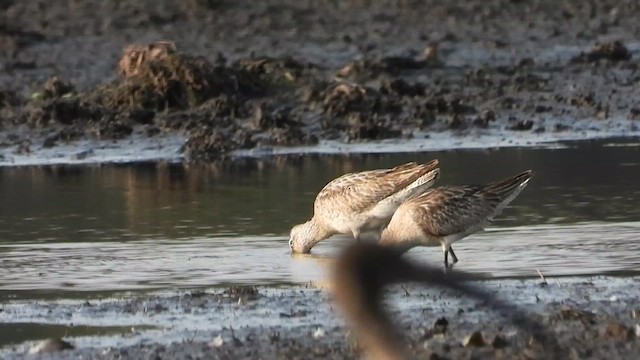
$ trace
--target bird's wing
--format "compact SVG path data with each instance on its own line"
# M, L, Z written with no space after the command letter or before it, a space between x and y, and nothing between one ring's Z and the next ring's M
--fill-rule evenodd
M351 213L365 211L391 195L406 187L425 173L436 167L437 163L431 162L426 164L407 163L390 169L373 170L346 174L330 182L318 193L314 205L315 211L321 211L328 208L337 208Z
M437 188L409 201L407 205L415 208L412 212L414 219L423 229L427 233L437 236L446 236L461 233L473 228L482 227L494 214L501 201L500 197L494 194L482 192L482 186L451 186Z

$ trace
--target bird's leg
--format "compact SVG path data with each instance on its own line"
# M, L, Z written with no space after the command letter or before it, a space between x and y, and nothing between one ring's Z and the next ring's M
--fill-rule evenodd
M382 236L382 233L384 229L384 227L382 227L378 229L378 230L374 232L374 236L375 240L376 243L380 241Z
M451 246L443 242L442 244L442 248L444 253L444 260L445 268L449 266L448 256L450 252L453 261L452 265L458 262L458 259L453 250Z
M458 259L453 250L451 246L450 246L448 250L449 253L451 254L453 261L454 264L458 262Z
M356 240L356 243L360 243L361 238L360 240L361 235L360 231L356 230L351 231L353 232L354 239Z

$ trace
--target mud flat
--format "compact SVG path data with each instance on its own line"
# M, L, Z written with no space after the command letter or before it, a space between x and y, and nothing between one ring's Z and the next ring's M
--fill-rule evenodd
M547 145L566 140L640 135L639 75L640 4L635 0L586 2L578 0L336 1L250 1L200 0L48 1L0 0L0 165L158 160L216 161L233 156L262 156L274 153L415 151L476 147ZM151 294L81 295L81 299L15 299L3 292L0 319L2 358L212 358L235 359L272 358L357 358L358 351L349 338L325 291L296 285L276 287L212 289ZM456 293L412 287L392 288L393 309L417 358L550 358L553 352L561 358L631 359L639 354L637 313L640 277L553 278L544 286L537 280L493 280L482 283L544 323L561 345L559 351L524 332L486 306L459 297ZM77 348L47 355L25 354L44 333L33 326L48 326L47 335L65 338ZM462 346L463 339L480 330L484 346Z
M284 286L280 287L240 287L146 294L131 294L101 299L90 297L79 300L6 301L0 313L2 326L30 323L62 325L54 334L74 333L74 327L88 326L86 336L64 338L77 348L44 355L25 355L36 339L21 343L20 332L14 334L13 344L3 346L1 354L6 359L35 358L69 358L140 359L161 357L185 359L191 358L249 359L256 358L357 358L359 350L349 336L326 291L304 286ZM412 286L390 288L389 304L395 317L408 338L408 344L416 358L477 358L482 359L505 358L549 358L552 354L567 358L598 358L633 359L640 351L637 299L640 288L640 278L597 277L585 278L549 278L545 284L540 280L492 280L474 283L517 305L529 316L542 323L561 346L555 350L539 335L517 328L517 321L510 321L513 311L496 311L487 305L470 300L453 291ZM483 340L464 346L464 338L478 330ZM94 335L99 328L111 329L101 336Z
M0 7L0 65L0 163L4 165L151 160L216 160L236 155L267 155L274 152L413 151L455 148L538 145L564 140L640 135L637 120L640 116L638 67L640 6L634 1L457 1L281 1L186 1L150 1L57 1L44 4L34 1L4 1Z

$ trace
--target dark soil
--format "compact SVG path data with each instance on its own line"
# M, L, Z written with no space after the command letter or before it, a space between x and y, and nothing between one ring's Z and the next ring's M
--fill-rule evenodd
M572 131L585 119L637 119L639 92L637 41L640 35L640 4L634 0L614 1L544 0L532 2L511 0L433 1L240 1L212 0L166 1L67 1L3 0L0 6L0 125L7 138L17 126L32 129L5 143L17 144L44 133L45 142L31 147L49 147L78 138L120 139L138 131L151 136L167 132L183 132L187 138L182 150L192 159L217 159L232 150L259 147L309 145L323 139L354 141L394 138L452 130L463 136L471 129L502 130L507 138L512 132ZM563 119L562 125L546 124L551 119Z
M115 323L138 322L135 327L147 324L162 328L162 332L132 332L122 338L132 338L125 347L107 337L98 338L89 345L80 338L64 338L77 349L63 348L36 358L131 359L256 359L360 359L361 351L347 330L329 295L324 291L295 286L277 289L265 287L236 287L223 290L193 291L182 295L156 296L142 295L117 299L77 301L38 301L23 306L7 304L4 308L6 319L39 318L45 314L47 320L67 324L72 313L75 322ZM474 285L490 288L495 295L517 305L528 317L541 323L548 332L547 337L507 320L514 316L512 310L493 309L486 303L480 303L461 296L459 292L411 285L391 287L388 296L391 312L402 330L411 355L417 359L633 359L640 351L637 299L640 281L632 278L585 278L553 279L548 283L537 280L497 280L479 282ZM8 359L20 359L25 355L19 346L9 345L1 354Z

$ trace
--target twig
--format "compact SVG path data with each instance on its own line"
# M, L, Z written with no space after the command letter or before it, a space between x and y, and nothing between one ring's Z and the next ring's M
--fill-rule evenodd
M544 276L539 269L540 268L536 268L537 271L544 284L548 284L548 283L545 278Z

